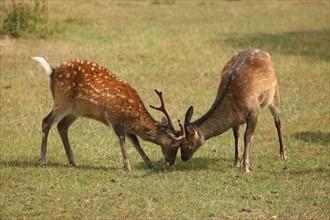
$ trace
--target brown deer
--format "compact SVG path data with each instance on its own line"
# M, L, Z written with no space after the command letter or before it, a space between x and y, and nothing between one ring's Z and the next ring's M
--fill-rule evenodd
M85 117L97 120L108 126L112 126L119 140L122 155L124 162L124 168L131 171L131 168L125 145L125 137L128 137L149 168L154 168L152 163L141 147L137 136L161 146L167 165L174 164L178 146L181 142L182 138L174 136L176 132L166 108L162 92L155 90L161 101L161 107L157 108L151 105L151 107L161 111L165 114L166 118L162 123L158 122L149 114L137 93L129 84L121 80L113 74L107 69L93 62L76 59L63 64L56 68L52 68L44 58L40 57L33 57L33 59L39 62L45 70L49 78L50 87L54 103L52 110L42 121L42 139L40 157L40 162L42 166L47 164L46 158L47 140L49 131L54 124L58 123L57 128L64 146L68 160L71 166L77 166L70 145L68 137L68 128L75 122L78 117Z
M221 134L232 128L235 140L235 155L234 166L240 166L240 153L238 143L240 125L247 123L244 138L244 143L243 164L245 172L250 172L249 151L253 135L261 109L267 106L274 117L280 145L280 159L286 159L286 153L282 141L281 128L281 124L279 116L279 107L280 101L278 85L271 57L267 53L257 49L246 49L233 56L223 69L221 77L221 82L218 90L216 99L210 109L200 118L193 122L190 122L193 114L193 107L191 106L188 110L185 117L183 134L185 137L181 145L181 157L183 161L187 161L198 149L208 139Z

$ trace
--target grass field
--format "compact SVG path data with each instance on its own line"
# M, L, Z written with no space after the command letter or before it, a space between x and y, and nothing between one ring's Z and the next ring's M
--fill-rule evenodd
M32 34L17 39L1 38L1 99L0 122L1 129L0 150L0 219L330 219L330 184L329 180L330 158L330 71L329 67L330 51L329 1L232 1L206 2L190 1L102 2L48 1L49 25L56 31L43 40ZM233 54L248 47L256 47L269 52L274 61L280 88L283 135L288 157L287 161L279 161L279 148L276 131L271 115L266 109L261 114L255 134L250 156L252 172L247 174L232 166L234 157L234 143L231 131L209 140L188 162L182 162L179 156L174 167L166 167L159 146L141 140L142 147L156 166L156 171L148 170L142 159L130 144L128 150L133 172L124 172L119 144L112 130L99 123L86 119L81 119L73 125L70 131L70 138L79 168L69 168L61 140L55 128L50 131L48 146L48 168L40 167L38 161L41 138L41 121L52 108L52 100L47 78L39 65L31 60L29 56L44 56L54 67L65 61L75 58L92 60L107 67L135 88L146 105L158 105L159 100L153 91L156 87L163 91L172 118L183 118L188 106L193 105L195 109L194 120L206 112L214 100L219 82L220 71ZM149 112L159 120L162 115L149 108Z

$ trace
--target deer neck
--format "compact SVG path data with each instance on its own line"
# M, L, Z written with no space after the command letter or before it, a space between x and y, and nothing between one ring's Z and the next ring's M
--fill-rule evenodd
M139 121L133 129L135 134L144 140L151 142L158 145L161 145L163 140L167 136L161 127L160 123L155 120L149 113L146 108L140 116Z
M193 123L194 127L199 130L201 136L202 135L204 139L205 140L206 140L215 136L219 135L223 133L232 127L234 123L234 112L226 102L226 100L224 100L224 101L221 105L216 108L211 109L204 115Z

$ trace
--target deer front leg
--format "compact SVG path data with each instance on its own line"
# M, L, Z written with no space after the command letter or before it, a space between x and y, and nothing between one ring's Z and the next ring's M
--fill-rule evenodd
M73 153L71 149L68 137L68 130L71 125L76 121L77 117L75 116L70 115L65 117L58 123L57 128L61 138L62 142L64 146L69 163L72 167L75 167L77 165L75 161Z
M128 153L127 155L125 140L125 136L119 136L119 138L121 149L123 159L124 163L124 169L128 170L126 171L131 171L131 167L130 162L128 158Z
M132 134L128 135L127 135L132 142L133 145L141 156L146 164L150 169L154 169L155 168L153 164L145 153L143 149L141 148L138 138L134 135L130 135Z
M250 172L249 154L250 148L252 142L253 136L257 123L259 112L255 113L251 113L247 120L247 124L245 133L244 138L244 147L243 162L243 166L244 170L246 173Z
M235 140L235 152L234 167L240 167L240 158L239 141L239 125L237 126L235 126L231 129L233 129L233 132Z
M128 155L126 150L125 137L125 133L124 128L122 124L119 124L114 126L114 130L116 134L119 139L121 150L122 155L124 163L124 169L128 170L126 171L131 171L130 160L129 162Z

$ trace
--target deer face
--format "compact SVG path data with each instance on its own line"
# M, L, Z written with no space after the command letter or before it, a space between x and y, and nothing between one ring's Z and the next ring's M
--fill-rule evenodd
M161 148L165 161L166 165L174 165L175 163L177 153L180 145L182 141L182 137L180 137L180 133L179 131L175 131L175 135L172 130L168 128L168 124L167 120L163 118L162 122L162 126L160 129L160 133L162 134L160 138L160 144Z
M198 149L203 145L204 141L204 139L199 133L193 126L194 125L188 125L186 128L186 135L180 146L181 150L181 158L184 162L185 161L189 160Z
M176 157L179 146L168 147L168 146L161 145L161 149L165 160L166 165L170 165L171 166L175 164Z
M182 132L182 136L184 137L180 144L181 152L181 158L184 162L185 161L189 160L198 149L199 147L203 145L204 141L203 137L199 132L190 122L193 112L193 107L191 106L188 110L185 117L184 128Z

